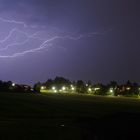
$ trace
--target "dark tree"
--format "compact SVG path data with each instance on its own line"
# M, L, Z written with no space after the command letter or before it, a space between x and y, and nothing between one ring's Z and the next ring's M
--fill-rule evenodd
M62 86L66 86L69 87L71 83L69 80L62 77L56 77L54 80L54 84L58 89L62 87Z
M76 84L76 91L79 93L86 93L86 87L83 81L82 80L78 80Z
M49 89L53 86L54 82L52 79L48 79L45 83L46 88Z
M39 82L35 84L33 88L35 92L36 92L40 93L41 85L41 83Z

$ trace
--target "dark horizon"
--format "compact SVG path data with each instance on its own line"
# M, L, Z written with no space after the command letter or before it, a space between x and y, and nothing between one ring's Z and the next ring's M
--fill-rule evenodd
M123 83L128 80L140 83L140 79L139 74L140 68L139 64L140 60L139 50L140 52L140 41L139 37L140 27L139 29L140 21L140 11L139 7L140 3L138 0L105 0L107 1L101 0L76 0L78 1L70 0L19 0L0 0L0 33L0 79L6 81L10 80L19 83L23 83L31 85L38 81L44 81L49 78L53 78L56 76L60 76L65 77L71 80L76 80L80 79L84 81L90 80L96 83L100 82L107 83L110 81L116 81L119 83Z

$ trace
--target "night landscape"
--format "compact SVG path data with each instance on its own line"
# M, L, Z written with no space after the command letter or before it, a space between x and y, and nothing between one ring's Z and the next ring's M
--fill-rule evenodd
M77 140L126 140L139 139L140 129L140 65L140 41L139 37L140 27L140 2L137 0L0 0L0 140Z

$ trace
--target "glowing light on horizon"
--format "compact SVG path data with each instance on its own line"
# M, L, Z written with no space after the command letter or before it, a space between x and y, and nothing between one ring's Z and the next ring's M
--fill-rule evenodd
M52 90L56 90L56 86L55 88L53 85Z
M100 90L100 88L94 88L95 91Z
M57 90L54 90L55 93L57 93Z
M65 91L66 89L65 85L64 87L63 85L62 90Z
M41 86L41 90L44 90L46 88L43 86Z
M75 89L74 87L71 88L73 92Z
M12 83L13 88L16 84L14 83Z
M112 87L111 89L110 87L110 93L113 93L114 92Z
M93 90L90 88L88 88L88 91L91 92Z

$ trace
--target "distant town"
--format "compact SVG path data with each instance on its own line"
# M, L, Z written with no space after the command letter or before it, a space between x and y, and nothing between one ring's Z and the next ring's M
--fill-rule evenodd
M71 81L62 77L57 77L53 79L48 79L47 81L43 83L39 82L35 83L33 87L26 85L18 84L10 81L6 82L4 81L0 81L0 92L7 92L30 93L38 93L43 94L47 93L60 94L81 94L92 95L109 96L118 96L135 97L139 97L140 95L140 86L138 83L134 83L130 81L128 81L125 83L120 85L116 83L118 82L112 81L106 85L100 83L96 84L93 84L93 83L89 81L86 83L81 80L75 81Z

